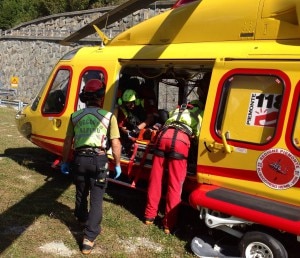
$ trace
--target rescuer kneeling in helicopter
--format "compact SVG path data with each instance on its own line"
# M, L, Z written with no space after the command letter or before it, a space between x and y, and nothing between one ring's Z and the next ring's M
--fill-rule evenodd
M154 122L154 116L152 112L147 112L144 107L143 100L139 99L135 90L131 89L126 89L123 94L121 98L118 99L119 110L118 115L118 123L120 131L121 137L121 142L125 152L130 154L131 147L133 143L139 135L141 129L151 126Z
M63 148L63 162L61 166L61 172L68 175L70 168L68 164L72 146L74 150L74 157L71 163L74 183L76 186L75 215L78 220L84 227L84 234L82 246L82 254L89 254L92 250L96 237L101 233L102 210L103 196L107 187L108 167L108 159L106 155L107 148L111 145L113 155L115 163L115 179L121 174L120 162L121 148L119 131L116 117L112 113L102 109L103 100L105 92L105 86L99 79L92 79L87 82L79 96L81 101L86 104L86 108L76 111L71 115ZM90 194L90 209L88 209L88 202L87 198Z

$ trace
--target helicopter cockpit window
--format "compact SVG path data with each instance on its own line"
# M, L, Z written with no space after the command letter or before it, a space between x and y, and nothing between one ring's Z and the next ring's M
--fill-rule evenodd
M81 92L88 81L92 79L98 79L105 83L106 80L105 79L104 73L100 70L88 70L84 72L81 78L80 88L80 92ZM77 109L78 110L82 109L86 107L85 103L81 102L79 98L78 100Z
M221 103L219 108L216 126L216 130L218 134L225 133L225 135L228 139L238 141L248 142L256 144L265 144L273 138L279 113L284 85L282 80L276 76L270 75L254 75L233 75L224 82Z
M68 89L70 75L70 71L68 70L63 69L58 71L54 79L45 101L43 108L43 113L50 114L50 113L57 114L63 111L65 104L67 91Z

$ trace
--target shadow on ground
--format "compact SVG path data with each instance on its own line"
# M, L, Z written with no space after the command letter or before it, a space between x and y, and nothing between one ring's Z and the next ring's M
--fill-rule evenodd
M146 201L146 187L135 189L109 182L109 184L106 192L111 197L104 200L123 207L132 214L136 217L143 223L144 216L144 212ZM188 243L185 248L187 252L192 253L190 246L191 240L200 232L207 234L208 231L206 226L204 224L199 218L199 212L195 210L186 204L182 204L180 208L180 219L178 225L174 234L177 238ZM155 220L154 224L159 228L163 228L162 223L162 218L164 213L165 201L166 200L162 199L160 204L159 211L159 216Z
M70 208L57 201L60 196L71 184L71 178L63 175L50 166L56 157L40 148L27 148L6 149L2 155L11 159L20 165L35 171L45 176L45 183L36 190L28 195L0 214L0 230L1 234L0 249L0 255L31 225L35 222L36 218L43 215L50 216L54 216L67 226L73 234L74 238L79 244L81 240L76 233L78 226ZM218 230L211 230L206 227L203 221L199 219L199 212L186 205L182 205L180 213L180 220L176 231L175 236L186 242L186 250L191 253L190 243L195 236L207 236L211 237L219 244L228 244L237 250L239 241ZM108 187L107 192L112 198L104 201L110 201L117 205L120 205L142 221L143 217L146 200L146 191L139 191L131 188L127 188L110 182ZM298 257L300 247L300 243L287 239L286 246L289 250L289 257L294 258ZM9 228L15 228L13 234L2 234ZM16 222L19 221L20 216L22 216L22 225L16 228ZM160 206L161 213L163 213L164 201L163 199ZM161 221L159 218L156 222L157 226L161 227Z
M4 252L28 227L34 223L37 218L43 215L52 216L60 220L73 232L72 228L76 225L72 210L68 207L57 201L61 194L70 186L71 182L70 178L64 176L53 169L50 164L54 160L52 155L38 148L18 148L14 149L6 149L3 155L10 158L20 165L24 166L46 176L45 183L36 190L28 195L0 214L0 232L7 232L8 229L18 229L9 234L1 234L0 249L0 254ZM22 225L17 225L16 222L20 221L20 217L22 217ZM80 241L77 235L73 235L77 242Z

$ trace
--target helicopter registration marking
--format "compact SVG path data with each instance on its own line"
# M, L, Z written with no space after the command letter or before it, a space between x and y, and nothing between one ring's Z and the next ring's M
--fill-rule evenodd
M252 126L260 126L275 127L277 122L278 112L279 106L280 108L281 99L281 95L279 94L269 94L255 93L251 93L248 109L246 124Z
M238 147L234 147L234 151L240 153L246 154L247 153L247 149Z
M300 166L299 162L295 156L287 150L281 149L270 149L270 150L263 152L259 157L257 161L257 171L258 175L263 183L269 187L275 189L282 190L287 189L295 185L298 181L300 177Z

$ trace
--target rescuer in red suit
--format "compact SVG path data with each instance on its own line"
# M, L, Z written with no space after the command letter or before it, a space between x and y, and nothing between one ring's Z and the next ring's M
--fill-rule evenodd
M175 110L170 112L170 116L161 130L158 135L154 152L153 164L149 180L147 202L144 216L146 225L153 224L158 212L158 208L161 196L163 179L165 172L167 177L167 188L165 214L163 221L164 232L168 234L172 233L176 226L179 206L181 202L181 196L182 188L187 172L187 160L190 147L192 141L197 141L200 131L202 117L210 79L210 73L207 73L202 79L198 89L199 100L195 100L186 105L183 105Z

